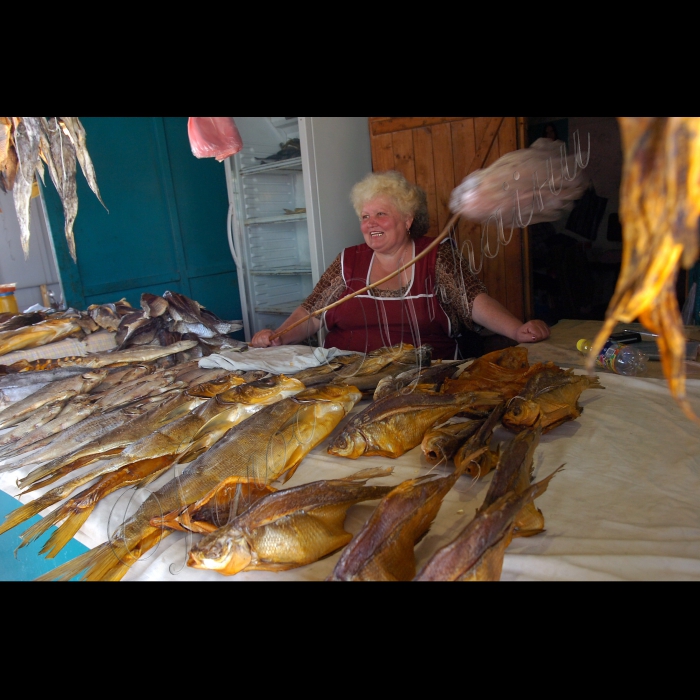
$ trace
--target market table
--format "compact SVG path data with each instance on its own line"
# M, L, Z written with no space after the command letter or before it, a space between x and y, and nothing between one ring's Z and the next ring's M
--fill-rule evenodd
M533 457L537 481L565 464L536 503L545 516L545 532L535 537L514 539L506 552L501 580L700 580L700 426L687 419L670 395L658 363L650 362L646 376L637 378L598 372L603 389L587 389L581 396L582 416L543 435ZM147 553L122 580L199 581L322 580L332 572L341 552L313 564L284 572L245 572L232 577L186 567L187 548L199 537L177 533L165 539L157 549ZM394 467L394 473L371 483L393 484L428 473L447 473L451 467L430 468L419 447L396 460L372 456L352 461L326 454L327 440L310 453L286 486L292 486L318 479L346 476L366 467ZM478 482L462 476L447 496L428 535L415 548L419 570L438 548L452 540L470 521L484 497L493 473ZM583 358L574 348L580 337L593 338L601 322L564 320L553 326L550 340L527 346L530 362L550 360L583 374ZM131 513L148 493L130 490L113 494L102 501L75 538L90 548L104 542L122 519L127 505ZM345 524L349 532L357 533L377 504L367 503L351 507ZM689 364L687 392L695 411L700 414L700 370ZM16 496L15 480L29 472L28 468L0 474L0 489ZM493 437L504 442L513 435L499 427ZM172 477L170 472L148 487L153 491ZM17 540L23 525L0 537ZM689 337L700 339L699 328L687 328ZM362 400L352 413L362 410L369 404ZM25 548L17 553L20 561L29 554ZM44 492L40 491L21 498L24 502Z

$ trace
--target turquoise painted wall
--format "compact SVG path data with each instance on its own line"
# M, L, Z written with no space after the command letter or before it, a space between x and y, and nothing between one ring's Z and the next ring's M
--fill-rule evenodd
M224 164L211 159L197 159L191 152L187 131L187 117L79 117L87 134L87 144L106 211L89 188L79 168L77 176L78 212L74 227L78 260L76 265L70 257L65 237L62 205L53 184L47 179L44 193L62 281L68 305L82 310L95 303L114 302L124 297L137 308L143 291L161 295L167 290L182 293L196 300L223 319L240 319L242 315L235 268L228 246L226 231L228 204Z

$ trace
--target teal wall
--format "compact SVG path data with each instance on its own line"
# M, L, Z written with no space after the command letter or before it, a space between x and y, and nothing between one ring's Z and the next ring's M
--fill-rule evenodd
M62 282L68 305L82 310L95 303L114 302L124 297L137 309L143 291L161 295L167 290L182 293L194 299L223 319L240 319L242 315L235 267L229 250L226 233L228 202L224 165L212 158L198 159L191 152L187 131L187 117L79 117L86 131L87 147L94 164L98 185L108 213L89 188L78 165L77 183L78 211L74 227L78 260L76 265L70 258L64 232L63 210L57 192L48 178L44 192Z

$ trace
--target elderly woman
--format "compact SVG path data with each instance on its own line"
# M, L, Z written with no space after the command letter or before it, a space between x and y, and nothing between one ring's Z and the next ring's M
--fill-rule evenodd
M428 344L433 347L433 358L452 359L458 356L457 336L466 329L473 331L475 324L519 342L535 342L549 337L549 327L542 321L536 320L523 323L487 294L485 286L469 272L467 264L448 238L403 272L375 288L313 318L271 341L270 336L304 318L309 314L391 274L428 247L433 239L423 238L429 227L426 195L422 189L410 183L399 172L390 171L381 173L371 173L353 187L350 198L359 217L365 243L344 249L324 273L311 294L276 331L265 329L255 334L251 341L254 347L296 343L316 333L323 323L327 330L324 345L362 353L403 342L415 345Z

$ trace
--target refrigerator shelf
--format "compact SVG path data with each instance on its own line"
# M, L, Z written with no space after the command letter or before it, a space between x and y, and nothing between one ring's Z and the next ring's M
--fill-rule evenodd
M266 306L256 306L255 309L256 313L289 316L304 300L304 298L299 300L279 303L274 305Z
M307 219L307 213L302 213L300 214L294 214L274 216L264 217L254 217L246 219L243 223L247 226L257 224L278 223L292 221L302 221Z
M302 172L302 161L301 156L280 161L247 167L241 169L241 175L251 174L272 171L289 171Z
M311 275L312 271L310 266L286 266L282 267L262 268L250 268L250 274L256 276L267 276L290 275Z

